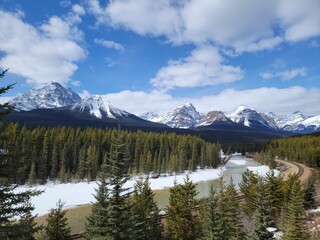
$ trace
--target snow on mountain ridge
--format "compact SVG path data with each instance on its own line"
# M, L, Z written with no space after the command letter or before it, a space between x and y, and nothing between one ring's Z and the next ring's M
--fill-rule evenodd
M254 110L244 105L240 105L234 112L228 115L227 115L233 122L242 124L243 125L249 127L251 127L253 123L256 124L260 124L266 127L270 128L274 128L275 126L269 123L261 114Z
M206 126L208 126L214 123L215 122L227 122L231 120L227 118L223 112L219 111L210 111L206 116L199 120L197 124L196 123L195 127Z
M30 92L17 96L9 102L15 105L16 110L21 111L29 111L34 109L45 108L52 108L68 106L80 101L81 97L70 88L67 89L58 83L54 82L49 83L43 86L44 87L30 89L32 90L28 91Z
M91 95L81 100L80 102L73 105L71 109L75 111L76 110L83 112L87 110L92 115L96 116L96 117L101 119L105 113L109 118L117 119L117 117L122 116L126 116L130 115L126 111L118 109L112 104L108 101L107 104L104 101L101 96L97 95Z
M203 117L200 113L196 111L195 107L190 103L187 103L183 105L178 107L167 113L161 116L152 118L153 119L148 119L151 121L165 124L173 128L188 128L192 126Z

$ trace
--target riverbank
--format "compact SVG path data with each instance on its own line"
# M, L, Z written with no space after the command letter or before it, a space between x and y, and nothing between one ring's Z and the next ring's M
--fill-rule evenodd
M61 184L52 182L47 184L34 187L24 186L19 186L15 191L19 192L32 189L36 189L44 191L42 194L31 199L32 203L35 207L33 214L44 215L48 213L50 209L56 207L56 204L60 198L65 204L64 208L71 208L92 203L95 200L93 194L95 194L95 189L97 186L96 180L91 182L78 182ZM199 169L195 172L187 172L177 175L171 175L161 176L157 178L149 178L151 190L159 190L172 187L175 181L182 184L187 175L195 183L216 179L220 178L226 169L224 168L219 168L217 169ZM137 180L145 178L147 176L139 175L141 176L136 176L125 183L124 188L132 188Z

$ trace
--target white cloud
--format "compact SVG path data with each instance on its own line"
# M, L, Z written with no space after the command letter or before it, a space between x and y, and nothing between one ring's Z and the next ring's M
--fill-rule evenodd
M160 89L172 89L178 87L191 87L215 85L225 83L230 83L242 79L243 75L242 70L238 67L223 64L223 60L216 48L209 46L202 46L191 52L191 55L181 60L173 61L169 61L168 65L159 70L154 78L150 81L153 86Z
M78 4L74 4L72 7L73 12L81 16L84 15L85 15L86 11L85 10L82 6Z
M296 41L303 40L320 35L320 0L307 0L303 1L297 0L280 0L279 3L278 13L281 20L282 27L285 31L285 39L289 41Z
M23 19L17 16L13 13L5 12L0 10L0 20L1 24L0 41L0 51L4 54L0 61L0 65L4 68L10 68L10 72L26 78L28 83L39 85L53 81L62 83L66 83L77 69L76 62L84 58L86 54L84 50L77 43L74 38L74 33L71 26L68 25L66 21L56 16L51 17L47 22L36 28L29 24L24 22Z
M319 15L320 4L320 0L272 0L268 1L258 0L246 0L240 1L226 0L222 1L218 0L191 0L187 1L159 0L155 1L145 0L133 0L111 1L104 6L101 6L99 0L86 0L89 7L89 12L96 16L98 24L106 23L114 27L128 29L142 35L165 36L171 43L189 43L202 44L213 43L224 46L231 47L240 52L245 51L258 51L266 49L272 49L284 41L296 41L306 39L320 35L320 13Z
M70 82L73 86L79 87L81 84L81 82L79 81L74 80Z
M94 39L94 41L95 43L100 45L106 48L118 50L117 51L123 52L125 50L123 46L120 44L113 41L102 39Z
M304 67L300 67L302 68L295 68L290 70L286 70L272 73L264 72L266 73L261 73L260 76L265 79L278 78L279 78L282 80L289 80L293 79L297 77L303 77L307 75L307 69Z
M118 107L137 115L150 111L158 110L160 114L167 112L185 103L189 102L193 103L197 110L203 113L206 113L213 110L219 110L229 112L233 111L239 105L244 104L261 112L267 112L272 111L278 114L289 114L300 109L304 114L313 115L320 115L320 107L319 103L320 99L320 88L308 89L298 86L293 87L285 88L281 89L277 88L261 88L246 90L227 89L216 95L209 95L197 98L175 98L169 94L158 91L147 92L139 91L129 91L129 90L103 95L104 100L108 100Z

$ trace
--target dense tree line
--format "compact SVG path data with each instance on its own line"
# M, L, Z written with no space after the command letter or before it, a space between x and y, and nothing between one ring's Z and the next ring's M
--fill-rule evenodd
M267 146L267 151L269 151L275 156L277 156L282 159L286 159L297 162L302 163L310 167L315 167L320 168L320 136L314 135L303 135L305 136L300 136L283 139L275 139L270 141Z
M45 183L48 178L52 180L59 179L62 183L71 179L88 180L95 179L100 171L101 165L108 157L112 146L111 141L112 136L117 132L113 129L107 130L89 128L85 129L64 127L45 128L41 127L31 129L15 124L9 124L7 125L1 125L7 138L0 142L0 149L9 153L14 153L19 157L14 163L15 168L19 169L9 176L12 181L20 184L27 183L32 184L36 182ZM185 170L195 170L199 165L201 168L210 167L217 167L220 163L219 151L220 147L218 144L208 143L198 137L187 135L179 135L172 133L148 133L140 131L134 132L123 131L123 137L129 159L129 163L128 174L147 173L152 173L157 176L163 173L167 173L172 174L176 172L181 172Z

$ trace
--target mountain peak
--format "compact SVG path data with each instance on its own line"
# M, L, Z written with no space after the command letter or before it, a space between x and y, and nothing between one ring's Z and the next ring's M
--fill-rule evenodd
M105 104L105 102L100 95L90 95L81 100L80 102L73 105L71 109L75 111L85 112L89 112L89 114L101 119L104 115L105 116L109 118L117 119L120 116L127 116L129 113L126 112L117 108L111 103L108 100Z
M246 105L242 104L238 106L235 111L235 112L239 113L237 112L241 112L245 110L254 110L250 108Z
M199 120L202 118L201 114L199 113L191 103L187 103L183 105L178 107L167 113L159 117L154 117L148 120L150 120L156 122L165 124L173 128L188 128L194 125Z
M79 95L69 88L67 89L60 84L56 82L51 82L39 88L32 88L29 92L18 96L12 99L11 103L15 105L17 111L29 111L34 109L45 108L52 108L68 106L80 101L82 99Z

